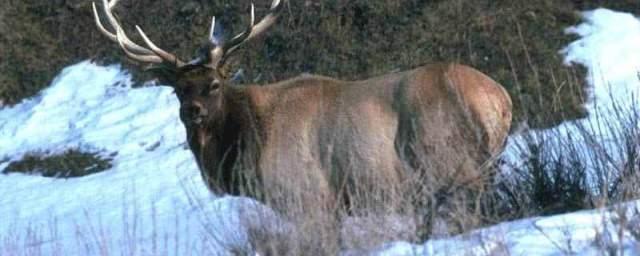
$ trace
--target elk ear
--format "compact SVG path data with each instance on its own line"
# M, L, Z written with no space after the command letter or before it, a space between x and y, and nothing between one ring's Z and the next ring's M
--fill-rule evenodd
M246 79L245 74L243 69L239 69L236 73L233 74L229 80L232 83L236 84L240 84L245 83Z

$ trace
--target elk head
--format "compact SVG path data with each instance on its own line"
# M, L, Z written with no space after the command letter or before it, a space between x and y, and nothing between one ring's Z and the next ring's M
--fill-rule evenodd
M112 41L118 43L129 58L144 63L154 64L151 69L156 71L157 76L162 83L172 86L175 90L181 105L180 117L187 128L192 127L204 127L217 120L224 114L224 93L229 84L229 77L225 69L225 65L229 56L244 44L262 33L276 21L278 14L282 7L282 0L274 0L271 6L270 11L259 23L255 24L254 5L251 3L250 22L244 31L227 41L222 40L216 33L216 20L213 16L207 42L198 50L195 58L187 62L181 60L173 54L162 49L152 42L140 27L135 26L146 46L142 46L132 41L126 34L121 25L112 12L119 0L103 0L103 7L107 20L115 32L108 31L100 20L95 2L92 4L96 23L100 31Z

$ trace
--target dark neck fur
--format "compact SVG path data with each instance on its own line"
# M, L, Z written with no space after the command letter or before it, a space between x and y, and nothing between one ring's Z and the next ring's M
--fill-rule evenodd
M194 154L199 163L201 171L210 188L215 192L237 194L241 193L240 187L246 178L239 175L241 170L243 174L249 169L256 169L261 135L259 131L259 121L255 115L254 107L247 96L245 91L240 88L225 88L225 94L222 111L216 122L211 123L205 128L195 129L187 134L190 138L189 143ZM203 131L209 135L204 148L199 144L198 139Z

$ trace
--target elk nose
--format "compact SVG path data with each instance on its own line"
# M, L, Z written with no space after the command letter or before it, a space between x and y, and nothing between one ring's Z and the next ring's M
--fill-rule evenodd
M184 104L181 108L183 112L183 116L187 118L187 119L195 124L201 124L204 118L208 115L208 111L204 106L204 105L198 102L192 102L190 103Z

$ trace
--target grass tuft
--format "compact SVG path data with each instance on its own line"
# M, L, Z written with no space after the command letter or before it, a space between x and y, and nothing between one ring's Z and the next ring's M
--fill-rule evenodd
M633 7L633 1L625 1L626 5L597 1L516 0L512 1L477 0L432 1L414 0L384 1L354 0L350 1L289 1L278 23L263 37L248 45L233 60L233 69L243 68L249 82L266 83L278 81L308 72L350 80L367 78L396 70L404 70L426 63L441 61L456 61L476 67L505 86L514 99L514 122L527 120L532 127L548 127L564 120L584 117L582 87L552 86L566 84L578 77L577 85L583 85L584 69L570 69L563 65L559 50L576 37L562 33L564 29L579 22L581 9L599 4L615 7ZM95 58L103 62L123 62L128 68L135 64L125 58L119 47L102 36L94 26L90 1L80 0L54 1L24 0L8 0L0 2L0 17L7 23L0 24L0 56L4 57L0 65L0 99L10 106L46 87L56 72L65 66L89 58ZM246 22L248 3L243 1L213 0L208 2L172 0L158 2L151 0L122 0L115 11L135 41L142 42L132 27L139 23L162 48L175 52L187 60L207 36L211 14L219 17L228 34L242 30ZM262 17L270 1L256 1L257 16ZM140 68L132 68L138 81L150 78ZM522 72L511 73L512 67ZM536 70L529 67L545 67Z
M49 154L45 152L32 152L25 155L21 160L12 162L2 171L3 174L16 173L24 173L32 175L40 175L45 177L62 178L70 178L86 176L104 171L112 168L112 156L104 156L104 154L96 152L84 152L77 149L70 149L62 153L56 154Z

